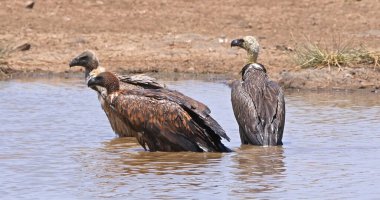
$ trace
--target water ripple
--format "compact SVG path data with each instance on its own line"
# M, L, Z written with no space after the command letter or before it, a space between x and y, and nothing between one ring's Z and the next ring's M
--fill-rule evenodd
M50 79L34 81L16 81L0 82L0 172L0 192L4 199L144 199L207 199L211 198L232 199L288 199L309 198L332 199L376 199L380 194L376 185L380 172L377 168L380 163L380 124L380 96L375 94L347 93L307 93L291 92L287 93L287 115L283 147L271 147L265 148L240 145L237 124L234 119L230 102L230 89L224 84L201 81L178 81L166 82L170 86L205 103L211 108L213 117L220 123L232 139L230 143L223 141L236 152L228 154L212 153L182 153L144 152L134 138L115 138L106 118L97 101L96 94L84 85L83 80L71 79Z

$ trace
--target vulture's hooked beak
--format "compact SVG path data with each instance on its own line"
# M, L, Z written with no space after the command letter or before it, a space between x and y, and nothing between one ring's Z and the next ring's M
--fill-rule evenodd
M231 42L231 47L238 46L239 47L243 47L244 41L244 39L236 39Z
M98 77L93 77L87 81L87 86L89 87L93 87L99 85L99 79L96 78Z
M78 58L74 58L69 64L70 67L78 66L82 66L82 64Z

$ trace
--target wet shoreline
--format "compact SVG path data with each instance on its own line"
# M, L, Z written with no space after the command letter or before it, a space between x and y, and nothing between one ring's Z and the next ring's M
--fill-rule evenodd
M289 80L293 78L289 76L288 80L280 79L281 80L276 80L276 75L273 79L269 73L270 80L276 81L281 85L281 87L288 91L299 91L322 92L351 92L376 93L380 93L380 86L376 85L376 83L369 84L366 86L361 86L356 84L352 85L343 85L337 87L338 83L327 86L322 87L317 84L313 85L313 80L310 80L310 84L302 88L302 84L289 84ZM169 81L192 80L199 80L215 82L222 82L228 85L233 81L240 78L239 75L234 75L230 73L197 73L175 72L148 72L150 71L142 73L153 77L160 81ZM37 71L30 72L14 71L6 76L0 76L0 81L17 80L31 80L63 78L64 79L72 79L83 78L84 76L82 71L68 70L64 72L42 71L37 70ZM124 74L142 74L140 73L131 73L127 71L117 71L117 73ZM380 72L378 76L380 77Z

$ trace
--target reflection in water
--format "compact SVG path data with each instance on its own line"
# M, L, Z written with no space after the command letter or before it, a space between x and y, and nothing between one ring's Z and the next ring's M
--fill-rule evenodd
M253 146L243 145L241 151L242 152L237 152L237 154L233 156L233 160L238 164L237 167L240 170L235 174L241 175L243 179L253 176L278 175L285 171L284 166L284 152L282 147L259 147Z
M186 198L194 190L200 190L205 191L197 195L204 198L208 193L207 188L219 185L222 180L217 177L222 174L225 167L221 165L221 161L226 154L219 153L169 152L147 152L131 138L116 138L108 142L104 142L102 147L81 156L81 166L86 178L81 181L88 182L92 182L95 180L94 184L82 189L88 192L91 198L100 196L105 198L114 197L115 193L130 194L129 198L176 198L181 197ZM96 179L92 178L95 174ZM146 192L149 187L149 193Z
M248 198L263 199L296 199L300 197L307 197L319 199L376 199L380 195L377 184L380 173L377 169L380 164L380 124L380 95L371 93L321 93L287 92L287 114L283 147L263 147L241 146L236 122L233 115L230 100L230 88L220 83L196 81L167 82L167 85L201 101L210 106L213 116L223 127L231 138L231 142L223 142L236 152L230 153L179 153L145 152L133 138L115 138L104 113L101 109L95 93L85 86L82 79L58 79L20 82L16 81L0 82L0 186L1 199L181 199L244 199Z
M103 150L106 152L111 153L121 153L127 149L130 149L135 148L135 151L141 151L142 147L138 144L136 139L131 137L127 137L119 138L116 137L112 139L113 140L103 142L104 146Z
M131 175L136 174L153 173L162 175L165 174L191 175L201 174L195 170L183 170L187 168L196 168L218 162L222 158L223 154L219 153L211 153L177 152L170 153L164 152L153 152L143 151L140 145L137 144L135 138L117 138L105 143L105 148L99 149L109 154L115 154L119 156L112 160L110 168L116 165L112 164L115 163L123 165L123 167L119 173Z
M230 167L232 167L236 170L231 171L234 175L238 182L242 182L246 187L239 187L241 186L234 187L233 192L245 195L250 194L254 197L256 193L268 192L272 190L281 186L281 179L283 178L285 170L284 155L283 156L284 151L282 147L261 147L253 146L243 145L240 151L236 152L236 154L232 156L232 160L234 164ZM276 180L273 182L270 180Z

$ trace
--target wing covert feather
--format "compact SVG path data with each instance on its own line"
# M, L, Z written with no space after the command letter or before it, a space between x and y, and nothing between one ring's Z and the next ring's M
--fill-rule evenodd
M169 97L153 90L134 90L132 91L123 91L123 93L112 99L108 100L123 119L129 123L138 132L144 132L143 143L147 145L151 151L161 150L162 151L204 151L218 151L220 140L220 136L218 139L218 144L215 144L215 135L211 135L209 134L193 120L192 116L179 105L175 101L171 101Z
M232 85L231 95L231 99L234 113L236 119L239 125L242 143L245 144L258 144L262 143L262 138L259 133L263 130L260 122L258 119L258 114L256 110L256 107L249 94L244 90L241 81L235 81Z

